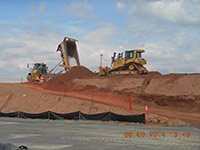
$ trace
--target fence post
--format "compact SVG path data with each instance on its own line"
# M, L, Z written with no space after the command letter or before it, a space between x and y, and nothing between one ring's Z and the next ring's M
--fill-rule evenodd
M80 119L80 110L79 112L79 121Z
M50 111L48 111L48 120L50 120Z
M17 119L18 118L20 117L20 112L18 111Z

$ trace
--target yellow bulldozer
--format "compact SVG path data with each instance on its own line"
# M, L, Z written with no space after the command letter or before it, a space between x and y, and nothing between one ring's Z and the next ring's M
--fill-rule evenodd
M71 59L75 59L77 67L78 66L80 66L80 64L77 47L76 44L77 40L70 38L65 37L63 41L58 45L57 51L59 51L61 52L61 56L62 60L52 69L48 72L48 68L46 64L44 63L36 63L32 65L35 65L31 69L30 73L28 73L27 77L27 81L32 82L36 81L38 82L43 75L44 79L45 82L58 76L65 70L65 71L69 71L71 69L72 65L69 60ZM64 69L57 73L53 73L53 72L58 66L63 67L64 67ZM27 68L29 68L29 64L28 63Z
M123 53L118 53L117 59L116 57L116 53L113 54L113 57L111 57L112 61L111 63L111 67L102 67L102 59L103 55L101 53L101 58L100 62L99 73L100 76L110 75L125 74L144 74L148 73L148 70L142 65L144 65L148 62L143 58L142 57L142 53L146 51L142 50L137 49L135 50L131 50L125 51L125 55L123 58Z

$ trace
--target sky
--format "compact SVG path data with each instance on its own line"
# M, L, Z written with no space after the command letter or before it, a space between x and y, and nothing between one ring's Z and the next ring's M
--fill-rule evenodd
M200 73L200 0L61 0L57 1L53 0L0 0L0 78L9 78L18 79L25 78L28 72L27 63L46 62L49 68L54 67L61 59L59 52L56 52L57 47L64 37L70 37L78 40L77 44L81 65L93 70L97 70L100 63L100 54L103 54L103 66L110 66L110 62L113 52L121 52L132 49L145 49L143 56L147 61L147 69L151 71L158 71L164 74L171 73Z

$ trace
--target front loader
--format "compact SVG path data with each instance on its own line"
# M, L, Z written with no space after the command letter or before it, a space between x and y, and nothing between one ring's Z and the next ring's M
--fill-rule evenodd
M57 50L61 52L61 55L62 61L61 61L52 69L48 72L48 69L45 63L35 63L33 69L32 67L30 73L28 73L27 77L27 81L32 82L39 82L42 76L44 76L45 80L45 82L50 80L60 75L61 75L64 70L67 72L68 71L72 68L72 64L70 64L70 59L75 59L77 67L78 66L80 66L80 62L78 54L77 46L76 44L77 40L70 38L65 37L63 41L58 45ZM53 72L58 66L63 67L65 68L61 71L57 73L53 73ZM29 64L27 66L29 69Z
M30 82L39 82L41 77L42 76L46 76L47 74L48 67L47 67L45 63L37 63L33 64L33 69L32 67L30 73L28 73L27 77L27 81ZM30 63L29 65L28 63L27 68L29 68Z

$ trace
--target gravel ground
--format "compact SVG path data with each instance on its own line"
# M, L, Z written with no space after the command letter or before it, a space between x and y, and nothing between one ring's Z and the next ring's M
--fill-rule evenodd
M0 143L11 143L17 146L24 145L28 147L29 149L34 150L77 150L81 149L90 150L114 149L118 150L125 149L135 149L142 150L146 149L151 150L159 149L172 150L186 150L190 149L195 150L200 150L200 127L180 126L182 127L150 127L138 124L132 124L113 122L89 121L72 121L68 120L62 121L44 120L34 119L36 120L26 119L4 118L0 118ZM172 138L171 134L172 131L174 134ZM131 135L130 131L134 134L131 136ZM131 137L124 137L130 135ZM182 135L186 132L185 136ZM150 136L152 131L152 137ZM163 135L165 132L165 138ZM176 136L176 131L178 135Z

